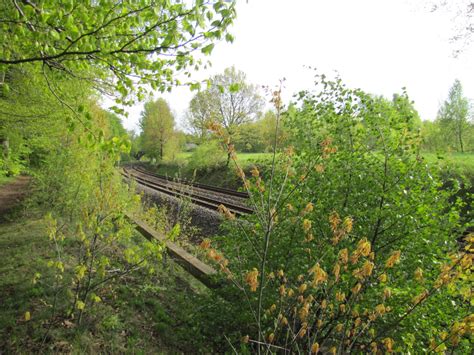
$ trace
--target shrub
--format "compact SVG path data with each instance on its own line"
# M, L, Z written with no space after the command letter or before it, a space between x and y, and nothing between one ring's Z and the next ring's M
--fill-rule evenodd
M49 285L59 294L67 295L61 303L67 305L67 309L52 309L52 318L61 313L80 323L107 294L108 283L125 276L138 268L143 268L152 271L164 247L160 244L149 242L142 238L136 238L133 226L127 218L126 213L137 211L140 199L123 181L116 167L122 153L129 148L129 140L114 137L109 140L104 138L103 129L97 122L92 121L93 125L89 130L78 128L68 131L67 138L59 142L59 149L49 154L40 168L35 171L37 190L36 199L47 212L45 222L54 257L47 264L55 273L54 283Z
M249 178L239 171L249 192L255 213L243 222L238 221L227 211L223 211L229 222L225 237L214 245L203 243L209 255L239 290L244 293L244 300L232 311L241 314L245 308L251 327L241 325L250 332L243 339L253 350L344 353L374 351L401 352L442 351L447 347L463 351L468 349L473 318L469 314L470 287L466 283L472 263L472 255L460 250L455 238L465 231L458 219L462 201L448 202L458 188L441 190L442 182L436 171L431 171L418 155L419 138L408 119L390 101L348 88L339 80L331 81L320 75L317 84L317 93L303 92L285 118L294 138L293 143L273 166L271 175L264 182L258 169L254 169ZM467 251L471 250L474 238L467 237ZM279 92L272 101L280 106Z
M214 141L208 141L198 146L192 154L189 160L189 168L194 170L203 170L209 172L218 168L224 165L226 161L226 155L225 153L217 141L213 140Z

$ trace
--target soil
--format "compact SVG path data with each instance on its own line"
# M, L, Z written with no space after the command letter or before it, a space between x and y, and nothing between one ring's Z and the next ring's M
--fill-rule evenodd
M31 177L27 176L19 176L13 181L5 185L0 187L0 221L7 214L20 204L21 201L25 198L28 193L29 189L29 185L31 181Z

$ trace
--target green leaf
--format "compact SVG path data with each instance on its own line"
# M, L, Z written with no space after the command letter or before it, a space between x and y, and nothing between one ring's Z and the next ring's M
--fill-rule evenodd
M240 89L240 84L238 83L232 83L231 85L230 83L229 90L231 93L235 93L239 91Z
M2 91L4 96L5 94L5 96L10 92L10 88L8 84L7 83L3 83L2 86Z
M191 83L190 86L190 90L195 91L200 89L201 88L201 84L198 82L194 82L196 83Z
M168 239L172 241L174 241L179 235L181 231L180 224L178 223L174 225L174 226L168 235Z
M230 43L233 43L234 41L234 36L228 33L225 36L225 40Z
M60 38L60 34L55 30L54 30L50 32L51 36L52 37L54 38L52 39L59 40Z
M209 55L212 51L214 47L214 44L212 43L206 46L201 49L201 52L207 55Z

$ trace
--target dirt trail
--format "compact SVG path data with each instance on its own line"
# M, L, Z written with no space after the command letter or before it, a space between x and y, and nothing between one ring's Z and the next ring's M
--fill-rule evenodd
M28 192L28 186L31 181L31 177L25 176L19 176L13 181L5 185L0 187L0 219L9 211L21 202Z

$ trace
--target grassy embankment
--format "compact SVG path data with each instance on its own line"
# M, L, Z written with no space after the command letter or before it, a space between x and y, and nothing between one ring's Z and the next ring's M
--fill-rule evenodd
M210 318L216 319L209 310L198 306L206 304L207 291L174 263L168 260L152 275L137 270L120 282L111 284L106 295L100 295L104 301L94 307L87 322L82 325L58 315L52 316L52 305L54 301L53 275L47 265L48 260L54 260L54 250L49 242L41 217L41 211L34 209L16 209L9 222L0 223L0 339L0 349L9 352L68 352L72 351L89 352L125 352L139 349L145 352L166 351L193 352L197 351L212 352L220 351L219 344L213 343L212 331L204 325L211 323ZM474 154L447 154L440 160L436 154L424 154L427 163L448 167L453 174L464 174L472 179L474 175ZM194 173L185 168L191 154L181 154L179 163L161 165L157 171L173 176L177 173L187 178ZM200 181L217 184L224 177L236 181L234 170L224 169L208 172L208 181L205 174L200 175ZM239 161L245 169L269 159L270 154L239 154ZM75 251L75 244L71 243L67 252L72 255ZM40 273L41 277L37 283L32 282L35 273ZM26 322L24 314L28 311L32 318ZM11 181L11 178L0 180L0 184ZM66 299L60 291L58 299ZM58 302L58 310L65 306Z
M148 165L149 169L154 171L159 174L174 178L178 178L190 180L202 183L236 189L241 188L241 182L235 171L235 164L231 161L228 168L223 164L217 167L211 168L192 168L188 165L193 154L189 153L181 153L176 156L175 160L161 163L157 166ZM255 165L262 166L267 165L272 155L269 153L237 153L237 162L242 169L247 172Z
M138 348L142 353L167 352L219 352L219 345L215 343L211 334L207 334L202 320L209 316L199 305L207 304L208 291L171 260L165 260L155 273L137 270L119 281L110 283L106 293L100 295L102 301L89 310L85 321L80 326L74 319L66 318L66 296L64 287L54 287L54 277L51 270L47 265L48 261L55 260L55 251L52 243L48 238L45 226L41 218L41 211L34 209L16 208L14 214L7 219L13 222L0 222L0 352L13 353L47 352L114 353L135 352ZM77 252L75 242L71 241L63 254L64 262L68 263L67 258ZM55 313L53 307L56 291L58 295ZM70 282L72 275L65 275L64 283ZM33 282L35 274L41 274L37 282ZM31 319L25 319L25 312L30 312Z
M188 166L192 153L180 153L174 161L163 163L157 166L149 166L157 173L171 177L176 177L188 179L193 179L198 182L219 186L236 188L240 187L240 182L234 171L232 162L229 169L224 166L210 170L202 169L192 170ZM423 153L423 156L428 164L432 166L438 165L449 172L450 175L464 175L474 183L474 153L447 153L443 154L429 153ZM269 163L272 155L269 153L237 153L239 166L248 171L254 165L265 165Z

